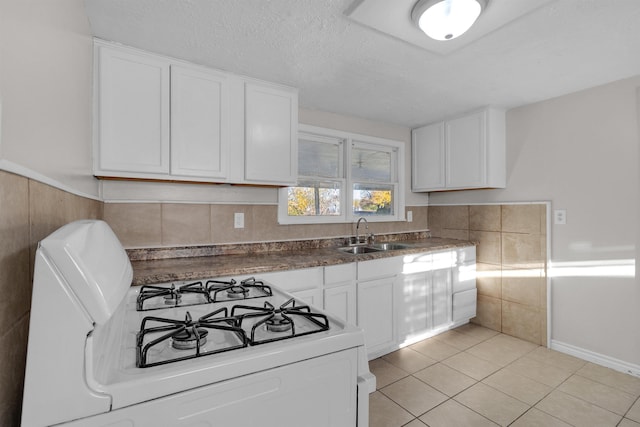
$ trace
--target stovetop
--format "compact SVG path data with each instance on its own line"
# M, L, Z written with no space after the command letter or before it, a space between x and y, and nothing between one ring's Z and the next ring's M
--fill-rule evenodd
M307 312L304 302L268 283L263 283L271 288L271 295L246 299L173 306L137 311L138 299L143 287L131 287L125 299L109 322L97 326L92 335L89 375L94 388L118 397L113 402L114 407L122 407L142 399L165 395L192 388L278 367L351 348L363 348L364 338L361 330L313 307L309 307L311 316L297 314L296 311ZM158 340L159 346L153 345L146 350L144 367L139 367L144 346L171 332L162 330L143 335L141 347L138 342L143 321L146 327L163 327L174 321L187 322L201 319L215 323L220 328L207 328L206 341L198 347L185 350L173 347L171 339ZM265 310L285 310L288 317L296 317L295 336L274 340L292 333L288 331L267 333L263 320ZM193 282L177 282L153 285L162 289L179 288ZM166 319L160 321L143 319L150 317Z
M135 367L144 368L222 353L259 345L292 340L304 336L329 331L331 327L328 316L261 281L252 277L237 281L233 279L223 281L214 279L192 282L164 284L142 287L135 292L135 310L129 306L129 333L135 332Z

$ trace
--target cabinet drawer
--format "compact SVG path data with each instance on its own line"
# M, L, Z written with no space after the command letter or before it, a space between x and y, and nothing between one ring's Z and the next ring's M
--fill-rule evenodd
M398 274L402 271L403 257L391 257L393 258L388 258L358 262L357 265L357 279L360 281L394 276Z
M323 276L322 268L310 268L312 269L291 270L279 272L274 272L259 274L255 275L257 279L262 279L279 288L289 292L294 292L304 290L318 288L319 290L322 286Z
M345 264L324 267L324 282L325 286L327 285L356 280L356 263L349 263Z
M453 323L462 320L467 320L476 316L477 293L476 289L466 291L453 294Z
M476 289L476 263L467 263L460 265L456 266L453 270L453 292L455 293L469 290Z
M457 249L456 254L456 258L455 263L460 264L465 263L476 262L476 248L477 247L473 246Z

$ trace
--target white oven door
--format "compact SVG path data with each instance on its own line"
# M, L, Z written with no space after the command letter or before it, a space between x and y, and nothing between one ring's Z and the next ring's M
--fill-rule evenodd
M244 427L254 426L269 427L306 426L310 427L357 426L357 352L355 348L206 386L124 408L105 414L68 423L69 426L156 427L161 425L181 427L203 427L207 426Z

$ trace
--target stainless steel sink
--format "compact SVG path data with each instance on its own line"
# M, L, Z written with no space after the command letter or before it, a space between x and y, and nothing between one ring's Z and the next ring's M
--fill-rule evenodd
M361 245L342 247L338 248L339 251L356 255L356 254L360 254L389 251L405 249L411 247L405 244L391 243L380 243L378 244L365 245Z
M410 247L410 246L405 244L391 243L380 243L378 244L374 244L369 246L380 251L384 251L395 250L406 249Z
M342 247L338 248L338 250L346 253L354 254L360 254L376 252L380 252L382 250L367 246L350 246L348 247Z

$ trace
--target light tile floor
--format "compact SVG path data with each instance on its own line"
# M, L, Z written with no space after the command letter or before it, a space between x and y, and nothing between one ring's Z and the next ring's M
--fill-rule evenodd
M567 426L603 427L611 426L640 427L640 378L625 374L558 352L472 324L468 324L374 360L370 361L370 368L377 378L377 391L370 395L370 427L418 427L513 426L517 427L536 426L544 427Z

